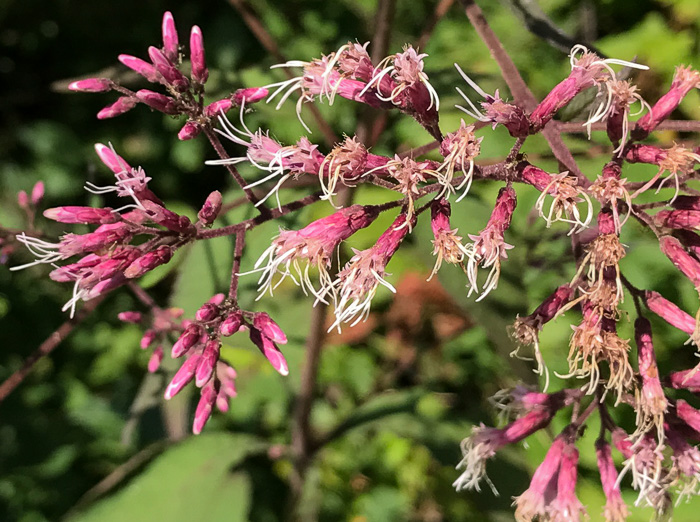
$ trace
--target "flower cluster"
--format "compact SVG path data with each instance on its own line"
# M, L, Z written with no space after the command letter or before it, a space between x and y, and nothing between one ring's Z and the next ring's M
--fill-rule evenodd
M475 134L481 125L462 122L456 130L444 133L439 125L439 98L424 69L426 55L409 46L374 65L364 45L351 42L316 60L287 62L278 67L302 68L300 76L268 86L241 88L223 99L204 105L204 88L208 75L200 29L192 27L188 67L184 63L172 16L167 12L163 21L163 46L148 48L150 62L122 54L119 61L165 91L131 91L106 78L95 78L71 83L72 91L119 92L121 97L98 114L101 119L122 114L141 102L164 114L187 116L179 139L206 135L220 158L208 163L225 166L258 215L235 224L212 228L224 205L220 191L212 191L194 220L174 212L150 190L144 169L132 167L110 147L97 144L97 154L117 178L113 186L86 185L90 192L127 198L120 208L67 206L45 210L44 216L59 223L95 225L90 233L64 235L54 244L34 229L33 219L44 187L18 197L29 218L28 232L16 236L37 258L14 269L74 260L51 271L50 278L75 285L67 309L126 284L165 263L186 243L225 236L236 237L229 295L218 294L200 307L192 320L183 320L178 309L162 310L142 298L152 311L149 326L140 312L124 312L119 318L147 326L140 346L154 349L148 369L156 372L171 334L178 335L169 352L184 361L164 392L168 400L193 380L201 392L192 430L199 434L215 407L225 412L236 393L234 369L221 357L222 338L243 332L282 376L291 371L279 347L288 338L266 312L240 309L237 282L249 267L241 266L246 234L260 224L324 199L334 205L329 214L297 230L280 229L249 272L259 273L259 299L290 279L316 300L335 307L331 330L366 319L380 285L394 291L388 266L402 244L418 236L414 231L429 220L433 235L434 276L444 263L460 266L466 275L466 292L483 299L498 286L502 266L515 242L510 237L521 185L540 194L533 206L548 228L560 221L573 240L576 266L529 315L517 318L512 329L517 356L531 346L535 361L534 371L544 378L544 392L519 389L500 394L498 404L512 421L503 428L476 427L463 444L456 489L479 489L486 476L487 461L503 448L551 426L571 406L572 418L554 440L527 490L515 499L517 520L577 521L587 512L576 496L579 438L591 414L599 413L601 429L595 448L608 521L621 521L628 515L619 488L628 475L642 502L662 514L669 512L674 490L682 496L697 494L700 476L700 412L676 394L677 389L700 394L700 368L689 368L660 375L650 322L643 316L644 307L684 333L700 348L700 311L691 316L654 291L638 289L623 275L623 261L634 254L621 240L627 221L635 219L658 238L660 249L700 294L700 195L686 183L697 177L700 149L682 143L668 148L642 143L677 107L690 90L700 86L700 72L679 66L669 91L651 106L632 83L618 78L612 64L643 70L647 67L623 60L603 59L579 45L570 51L571 72L531 111L485 92L457 66L460 76L483 98L478 107L458 88L469 107L461 110L479 122L504 127L515 140L506 160L487 165L479 159L485 137ZM418 121L436 142L436 155L429 159L412 153L377 155L354 134L326 150L303 135L294 145L283 145L265 129L250 130L244 121L246 106L265 98L280 105L298 93L297 115L305 103L340 96L378 110L396 110ZM542 132L576 95L592 87L602 96L584 126L603 123L610 142L610 160L590 178L573 168L552 174L530 162L520 151L527 137ZM544 326L574 309L581 310L570 337L566 388L547 394L550 379L538 339ZM452 204L461 204L478 178L502 183L486 225L465 243L451 219ZM336 206L334 199L341 184L350 187L361 184L379 186L388 197L385 203ZM387 211L394 219L367 248L347 253L344 243ZM316 177L322 191L284 205L278 195L289 179ZM621 323L628 320L620 305L630 296L636 305L635 338L625 339ZM655 175L632 183L622 172L631 162L656 166ZM263 173L260 178L247 183L235 168L245 161ZM616 419L616 407L633 407L636 421L634 427ZM675 189L674 198L647 203L670 181ZM240 130L224 116L231 108L239 107ZM612 457L612 445L625 461L619 475ZM3 234L3 254L12 253L13 243ZM237 151L230 156L218 136L226 138ZM262 198L253 189L270 183L271 187ZM270 196L277 195L277 209L264 205Z

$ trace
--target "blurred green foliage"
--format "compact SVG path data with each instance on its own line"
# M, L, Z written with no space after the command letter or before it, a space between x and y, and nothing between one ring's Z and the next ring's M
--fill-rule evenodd
M255 302L255 276L242 279L242 306L269 312L289 334L290 377L279 377L243 338L232 337L221 353L239 371L239 393L227 415L215 414L201 437L179 440L189 425L193 397L183 393L167 405L159 398L170 367L155 375L145 375L146 355L138 349L139 328L118 323L116 313L139 306L126 292L116 292L0 405L0 520L29 522L66 519L75 521L140 520L281 520L288 514L290 463L279 449L287 443L312 302L293 286L283 285L274 297ZM523 491L552 439L542 432L528 440L528 449L510 447L489 464L489 473L502 495L454 492L460 441L475 424L497 422L485 398L521 379L536 383L528 365L507 356L514 349L504 330L517 313L524 314L575 273L563 227L548 230L531 213L538 193L518 186L519 205L506 240L513 245L498 290L478 304L466 298L462 272L444 267L439 278L457 306L450 314L471 325L439 337L431 305L421 305L413 330L398 322L389 292L378 293L370 329L359 336L331 337L323 351L312 421L315 430L337 434L318 454L308 474L302 505L305 521L510 520L510 498ZM120 52L144 57L148 45L159 45L161 12L172 9L183 40L192 23L202 26L211 73L211 96L280 80L280 74L267 68L274 63L228 2L28 0L0 3L0 151L0 222L8 228L24 225L14 195L41 179L47 184L45 206L98 203L81 188L86 179L101 185L110 177L91 150L94 142L112 143L127 160L147 169L154 191L172 206L192 216L211 189L221 189L228 202L238 196L223 170L203 165L213 154L202 140L180 144L175 135L181 123L140 108L114 120L99 122L93 117L109 96L65 95L66 79L107 74L135 84L115 59ZM571 36L594 42L604 53L649 64L653 70L640 76L642 91L652 102L667 89L675 64L698 64L700 4L693 0L541 0L539 6L555 24ZM300 1L261 0L253 4L262 21L289 59L308 59L337 48L348 40L368 41L374 31L376 0ZM3 266L0 272L0 379L6 378L66 317L59 311L70 290L49 281L41 267L11 274ZM458 126L455 61L488 92L508 92L490 55L456 4L437 25L426 47L426 70L442 99L441 120L444 130ZM183 307L189 317L211 294L228 288L232 243L226 238L190 246L142 281L160 304ZM507 2L478 2L535 94L541 97L568 73L567 56L527 30ZM624 273L637 286L658 290L689 310L697 308L696 296L642 231L629 225ZM395 282L423 279L432 266L429 226L422 222L388 267ZM396 1L390 52L418 39L436 2ZM465 236L482 228L500 186L477 182L470 197L453 209L453 222ZM429 137L411 119L393 113L374 150L385 155L427 143ZM597 483L592 447L597 428L593 424L582 443L580 496L593 520L599 520L604 499ZM248 118L248 125L269 128L281 142L294 143L303 132L290 102L278 112L262 104ZM330 211L318 204L280 222L265 224L250 235L242 267L249 270L279 226L297 227ZM681 334L654 322L661 371L689 367L694 360ZM573 312L546 328L541 343L551 370L564 371ZM566 138L584 172L594 177L604 162L605 140L594 133L592 142L577 134ZM359 108L343 99L320 109L338 135L354 133ZM512 142L505 132L485 129L481 161L497 161L507 154ZM557 164L543 139L530 139L524 152L540 166L555 172ZM368 247L393 217L385 215L350 241L355 248ZM677 116L700 119L697 91L682 103ZM678 508L674 520L697 521L698 500ZM360 189L356 202L382 202L388 196L378 189ZM221 220L232 224L251 215L251 209L239 206ZM633 181L649 173L637 165L624 174ZM631 520L649 520L651 511L634 508ZM666 131L656 138L666 144L683 137ZM320 136L305 108L304 114L316 140ZM255 180L255 170L242 167L243 175ZM283 196L291 200L301 193L296 189Z

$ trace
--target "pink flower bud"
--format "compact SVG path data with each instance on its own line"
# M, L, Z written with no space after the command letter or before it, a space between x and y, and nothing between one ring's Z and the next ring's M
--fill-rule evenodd
M197 387L201 387L208 382L213 374L215 365L218 362L221 345L218 340L210 340L205 346L202 356L196 371L195 383Z
M132 170L132 167L110 147L97 143L99 144L95 144L95 149L100 159L113 173L118 174Z
M147 80L152 83L159 83L162 78L153 65L139 58L121 53L118 58L121 63L136 72Z
M172 259L173 252L172 248L166 245L162 245L152 252L149 252L135 260L128 266L124 272L125 277L131 279L139 277L159 266L168 262Z
M97 265L102 261L102 257L94 254L89 254L78 261L78 262L70 264L57 268L50 273L50 278L57 282L66 282L75 281L76 279L85 269L93 267Z
M94 93L103 92L107 92L111 90L113 85L111 80L103 78L92 78L72 82L68 85L68 89L77 92L89 92Z
M669 377L669 381L671 386L676 389L686 389L693 393L700 393L700 371L696 368L687 370L672 372Z
M560 520L564 521L579 522L581 514L585 515L585 509L576 496L577 472L577 466L579 457L579 453L573 443L568 443L562 452L562 458L557 479L557 496L552 504L551 511L551 520L556 521Z
M202 322L207 322L211 321L215 319L219 316L220 311L218 306L212 303L206 303L196 312L195 316L196 320Z
M232 108L233 104L232 100L229 98L225 98L207 105L204 109L204 115L210 117L216 117L222 114L226 113Z
M225 299L225 294L221 293L217 293L212 296L207 302L207 303L216 305L220 305Z
M196 138L200 134L202 130L201 126L197 123L193 121L188 121L180 130L178 133L178 139L182 141L190 140Z
M28 209L29 207L29 197L26 191L22 190L20 190L17 195L17 199L19 207L23 209Z
M151 46L148 50L149 55L156 69L164 79L166 83L171 85L179 91L186 91L189 87L189 81L173 64L160 50L155 47Z
M174 101L170 98L164 95L145 89L143 89L136 92L136 97L144 103L155 110L171 115L178 114L178 110Z
M164 354L163 348L160 344L153 352L149 360L147 368L150 373L155 373L159 368L163 358Z
M34 186L32 190L31 197L32 204L37 207L41 202L43 198L44 194L44 184L42 181L38 181Z
M77 206L66 206L62 207L51 208L44 211L43 215L47 218L58 222L72 224L108 224L115 223L120 220L120 215L110 208L100 208Z
M140 312L132 311L126 311L118 314L118 319L123 322L132 323L136 324L141 322L142 318L142 314Z
M694 285L696 289L700 289L700 262L687 253L680 242L674 237L666 235L659 239L660 246L662 251L672 262Z
M699 411L688 404L685 400L679 399L676 403L676 415L695 431L700 433L700 411Z
M650 291L645 292L646 303L650 310L673 326L690 335L694 333L696 320L691 315L685 312L656 292Z
M268 314L264 312L256 313L253 319L253 323L254 327L261 331L262 335L279 344L287 344L287 337L280 327L272 320Z
M167 11L164 14L162 24L163 48L164 55L173 63L177 63L178 59L178 37L173 16L171 12Z
M250 330L250 339L260 350L270 363L280 374L284 376L288 375L289 371L287 363L283 355L273 341L263 334L258 330L254 328Z
M639 394L637 407L638 425L647 426L652 423L661 429L665 412L667 407L667 401L659 377L659 373L652 341L652 334L651 325L647 319L640 317L635 320L635 340L637 345L639 373L642 381L641 393Z
M196 435L200 433L207 422L211 415L214 404L216 401L219 389L216 382L212 382L201 390L201 397L199 401L195 412L195 416L193 424L193 433Z
M528 489L521 495L515 498L516 514L516 520L530 520L536 517L546 517L550 508L550 504L556 496L556 478L558 474L565 444L562 436L558 436L553 441L544 459L534 473Z
M626 148L625 160L631 163L644 163L657 165L666 159L667 154L668 154L666 150L656 146L640 144L633 144Z
M659 226L674 229L700 229L700 210L666 210L658 212L654 217L655 223Z
M638 121L632 134L633 140L643 140L663 121L668 118L671 114L678 106L683 98L694 88L700 87L700 74L689 67L679 66L676 70L671 86L668 92L662 96L646 114Z
M146 349L153 343L156 338L157 334L155 330L149 329L144 334L141 339L140 344L141 349Z
M618 521L625 520L628 515L627 507L622 497L618 481L618 474L614 463L612 457L610 446L604 439L598 439L595 444L597 460L603 491L606 497L605 514L605 519L611 521Z
M188 325L173 346L171 354L173 358L178 358L186 353L199 342L204 331L198 324L195 323Z
M216 406L220 411L225 412L229 410L229 399L237 396L237 392L235 386L236 371L228 365L220 362L217 371L217 376L221 383L220 389L216 399Z
M202 355L194 353L187 359L176 373L166 389L164 396L166 400L168 400L175 396L179 391L193 379L198 365Z
M71 234L64 235L59 245L59 252L68 257L89 252L93 252L118 244L122 244L128 242L133 235L129 227L125 223L103 224L93 232L81 235Z
M218 216L222 206L222 194L218 191L213 191L207 198L198 215L199 220L202 224L207 226L212 224Z
M188 218L185 216L181 216L167 209L163 206L152 201L142 201L142 205L150 219L154 222L174 232L182 233L187 232L192 225Z
M206 65L202 33L200 28L196 25L192 27L190 38L190 44L192 80L200 84L206 83L209 74Z
M243 103L248 104L257 102L267 97L269 92L268 89L260 87L250 88L238 89L233 96L233 103L237 106L243 105Z
M114 103L105 107L98 112L97 117L99 119L107 119L115 117L125 113L136 107L137 101L133 96L122 96Z
M227 337L232 335L236 333L240 330L242 323L242 318L239 312L234 312L227 317L220 325L219 330L220 334Z

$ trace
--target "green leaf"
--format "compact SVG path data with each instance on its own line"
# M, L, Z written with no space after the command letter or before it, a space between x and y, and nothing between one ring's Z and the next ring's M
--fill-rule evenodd
M214 433L189 439L169 449L158 457L140 474L116 494L101 501L81 514L69 519L74 522L118 522L129 520L133 522L163 520L172 522L200 520L210 522L222 521L231 522L247 520L250 506L251 483L249 477L243 471L232 471L246 456L260 447L252 438L241 435L230 435L222 433Z

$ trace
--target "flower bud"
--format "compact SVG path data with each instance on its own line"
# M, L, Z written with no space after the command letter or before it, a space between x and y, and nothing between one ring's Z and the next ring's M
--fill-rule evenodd
M253 325L265 336L276 343L283 344L287 344L287 337L280 327L272 320L268 314L264 312L256 313L253 319Z
M200 401L199 401L195 412L195 416L193 424L193 433L196 435L200 433L211 415L214 404L216 401L219 390L216 382L212 382L202 389Z
M182 141L190 140L196 138L201 132L201 126L197 123L193 121L188 121L180 130L178 133L178 139Z
M191 324L186 327L184 331L173 346L171 354L173 358L177 358L183 355L199 342L203 332L202 328L196 324Z
M155 110L171 115L178 114L178 110L173 100L167 96L145 89L143 89L136 92L136 96L139 100Z
M206 303L202 305L195 315L196 320L202 322L209 322L217 318L220 312L219 308L216 304L210 303Z
M160 344L154 351L151 356L149 360L147 368L150 373L155 373L159 368L163 358L164 354L163 348Z
M20 190L17 195L17 199L19 207L23 209L28 209L29 207L29 197L26 191L22 190Z
M201 354L194 353L187 359L176 373L167 388L164 395L165 399L168 400L175 396L186 385L193 379L198 365L201 358Z
M153 65L143 60L136 57L124 54L120 54L118 58L120 62L140 75L150 82L153 83L159 83L162 78Z
M68 86L69 90L77 92L88 92L92 93L107 92L111 90L113 85L111 80L104 78L92 78L72 82Z
M62 207L51 208L44 211L43 215L48 219L63 223L72 224L106 224L115 223L120 220L120 215L111 208L98 208L78 206L66 206Z
M231 109L233 105L233 101L229 98L225 98L207 105L204 109L204 115L212 118L227 113Z
M190 38L190 44L192 79L196 82L200 84L206 83L209 74L206 65L202 33L200 28L196 25L192 27Z
M199 221L204 225L211 225L217 217L222 207L222 194L218 191L213 191L207 198L204 204L198 214Z
M97 117L99 119L107 119L115 117L125 113L136 107L137 101L133 96L122 96L114 103L105 107L98 112Z
M31 197L31 201L34 206L38 206L42 200L44 195L44 184L42 181L38 181L34 186L32 190Z
M195 383L197 387L201 387L207 383L213 374L215 366L219 358L221 343L217 340L210 340L205 346L202 356L196 371Z
M141 349L146 349L153 343L156 338L157 334L155 330L149 329L144 334L141 339L140 344Z
M142 321L142 315L140 312L132 311L126 311L118 314L118 319L123 322L132 323L136 324Z
M267 97L269 91L267 89L260 87L255 87L253 88L249 88L239 89L234 93L233 97L233 101L236 106L240 106L244 103L248 104L257 102Z
M135 260L128 266L124 272L125 277L132 279L139 277L159 266L168 262L169 262L173 254L172 248L166 245L162 245L152 252L149 252Z
M289 371L287 363L282 353L272 340L266 336L261 334L259 330L252 328L249 335L251 340L260 350L270 363L280 374L284 376L288 375Z
M227 337L232 335L238 332L242 325L242 318L239 312L234 312L227 317L221 324L219 328L220 334Z
M166 11L163 18L162 25L163 47L164 54L172 63L177 63L178 59L178 37L172 13L168 11Z

